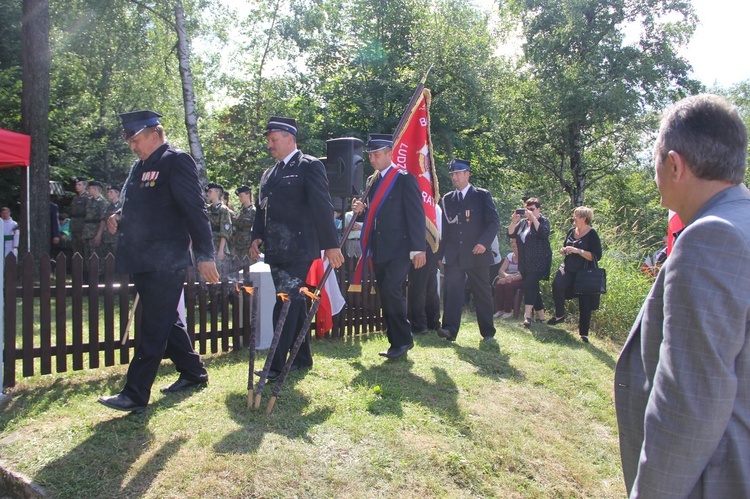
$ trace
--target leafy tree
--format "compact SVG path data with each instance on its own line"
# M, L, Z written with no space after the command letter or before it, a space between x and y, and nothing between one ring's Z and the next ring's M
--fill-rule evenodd
M21 67L21 26L22 4L16 0L0 0L0 128L21 132L21 94L22 90ZM11 207L14 213L18 213L19 187L20 169L12 169L0 170L0 197L3 205Z
M714 89L715 92L724 96L737 107L747 129L750 130L750 80L746 80L726 89ZM748 153L750 156L750 142L748 145ZM749 181L746 175L746 183Z
M169 33L151 19L147 13L126 0L71 0L53 3L52 47L54 55L52 65L51 160L59 180L69 180L72 176L85 175L107 182L123 182L134 157L123 139L117 113L146 108L155 109L165 114L164 121L171 136L181 127L174 126L184 119L179 91L179 77L170 57L174 42Z
M687 77L690 66L677 55L677 48L688 41L697 21L689 3L659 0L509 0L501 7L510 22L519 22L523 41L523 55L518 69L529 84L521 83L528 92L515 114L524 117L525 124L500 131L516 155L517 163L530 171L541 168L559 184L574 206L583 204L585 190L633 161L641 146L640 137L647 129L646 113L650 107L663 107L670 101L699 90L701 85ZM634 42L625 37L629 33L640 30Z

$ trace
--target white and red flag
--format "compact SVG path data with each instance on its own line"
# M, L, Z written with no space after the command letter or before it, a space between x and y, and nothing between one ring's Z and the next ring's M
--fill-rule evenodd
M333 315L339 314L345 304L345 300L339 288L337 278L328 276L320 294L320 303L316 315L316 334L320 338L333 329ZM318 287L323 276L329 264L329 261L321 259L314 260L307 276L306 282L309 286Z

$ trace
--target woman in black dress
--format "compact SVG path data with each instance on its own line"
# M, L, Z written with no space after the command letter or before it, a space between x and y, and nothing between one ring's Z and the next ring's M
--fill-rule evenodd
M525 210L520 209L515 211L508 227L508 237L516 239L519 253L519 271L522 276L524 285L524 326L529 327L533 319L533 312L536 312L537 320L544 321L544 306L540 290L540 281L549 279L552 255L549 241L550 229L550 221L540 214L540 204L537 198L530 198L526 201Z
M573 290L576 272L582 270L587 261L598 260L602 257L601 242L596 230L591 227L593 219L593 210L585 206L581 206L574 209L574 227L568 231L560 252L565 258L563 263L553 279L552 288L555 305L555 316L549 320L548 324L553 325L565 321L565 300L577 297L579 301L579 334L583 342L588 342L588 335L592 311L599 308L599 294L586 294L576 295Z

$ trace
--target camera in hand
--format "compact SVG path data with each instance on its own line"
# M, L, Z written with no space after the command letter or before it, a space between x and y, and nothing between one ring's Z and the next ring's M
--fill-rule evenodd
M526 213L526 209L524 208L520 208L522 209L516 209L514 214L523 215Z

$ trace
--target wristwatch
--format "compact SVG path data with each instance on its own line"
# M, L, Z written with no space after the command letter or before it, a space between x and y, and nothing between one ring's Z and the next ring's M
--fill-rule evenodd
M583 249L579 249L579 253L582 255L584 252L584 250Z

